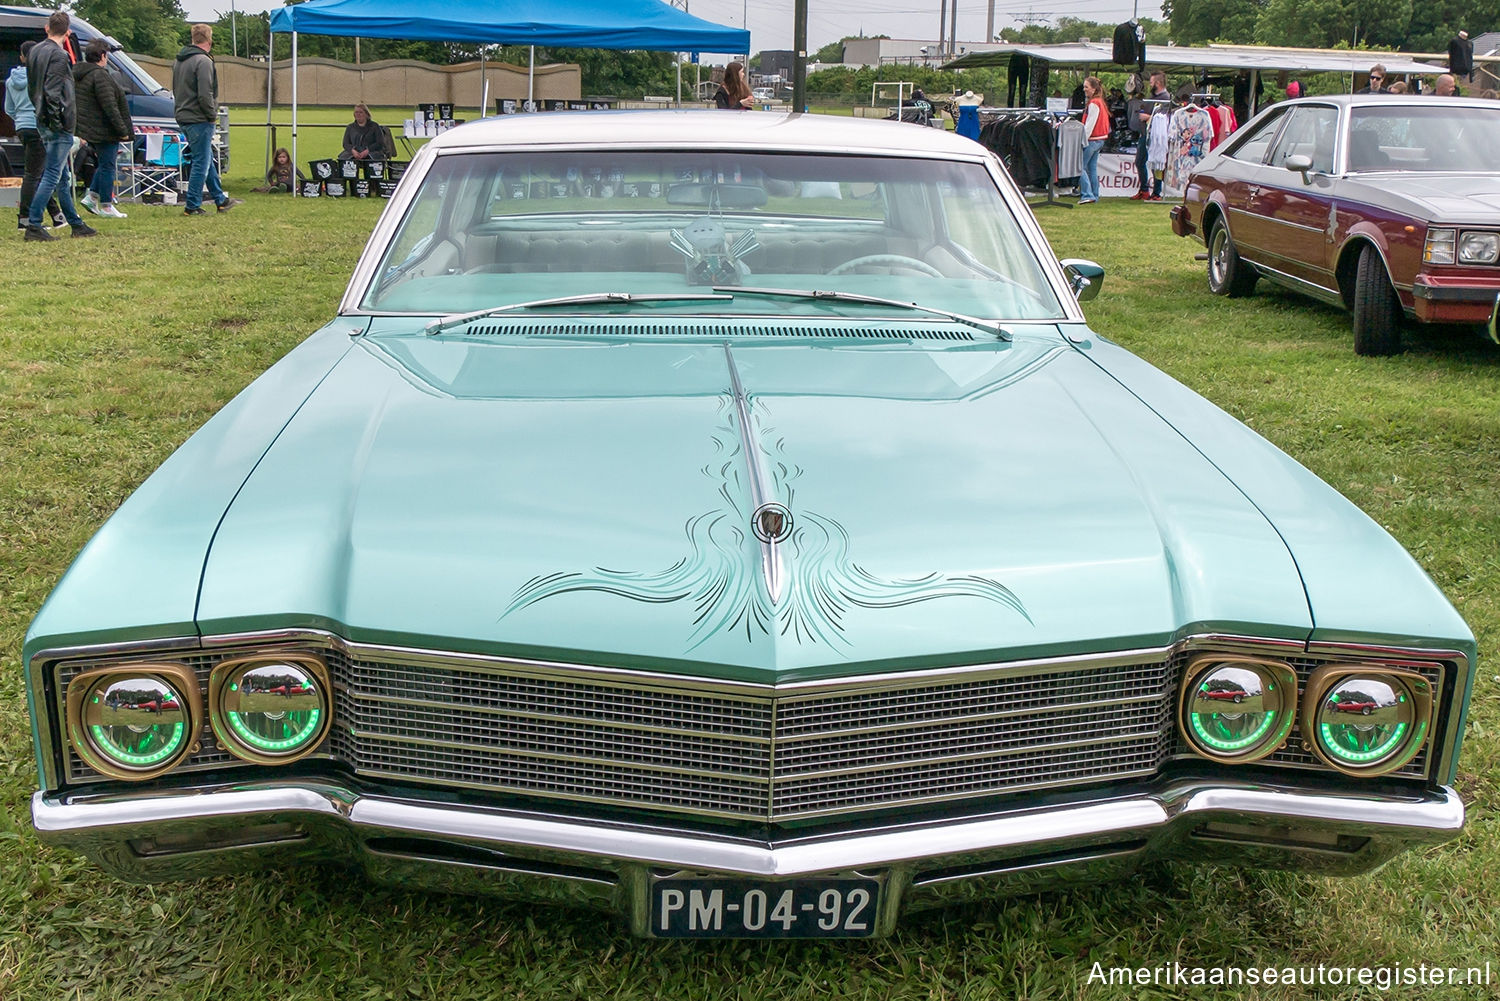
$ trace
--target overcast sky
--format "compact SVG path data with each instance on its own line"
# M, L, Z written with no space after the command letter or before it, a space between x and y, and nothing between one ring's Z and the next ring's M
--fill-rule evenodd
M936 0L924 6L922 0L808 0L808 43L810 52L847 35L886 35L896 38L937 38L940 5ZM792 48L793 32L793 0L688 0L690 14L732 27L749 27L753 50ZM1161 18L1158 0L1028 0L995 0L995 31L1020 24L1016 16L1050 14L1053 21L1064 16L1114 23L1128 19L1137 8L1142 16ZM983 41L987 16L987 0L959 0L956 32L959 42ZM229 12L230 0L184 0L183 6L191 20L214 20L218 12ZM234 9L243 12L260 12L282 4L260 0L235 0Z

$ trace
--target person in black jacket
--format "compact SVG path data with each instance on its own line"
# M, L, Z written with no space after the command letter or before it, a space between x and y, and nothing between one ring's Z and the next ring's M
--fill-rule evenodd
M29 97L35 109L38 133L45 149L45 161L42 174L32 198L24 239L30 241L48 241L55 238L41 226L47 201L56 193L59 205L75 237L95 236L96 232L79 217L72 198L68 159L72 147L76 116L74 83L71 70L71 61L63 46L72 24L66 12L56 11L46 21L46 38L32 48L27 63Z
M133 143L133 128L126 95L107 70L109 44L100 38L89 42L85 50L85 61L76 65L73 70L77 104L77 134L95 150L97 164L93 178L81 202L84 207L95 214L113 218L125 218L125 214L116 207L114 189L119 150L122 143Z
M1457 77L1469 78L1473 70L1473 44L1469 39L1467 31L1460 30L1454 38L1448 43L1449 69L1450 73Z
M384 146L384 135L382 127L373 121L365 103L359 103L354 106L353 113L354 121L346 126L343 138L343 149L337 158L341 160L387 160L387 152Z

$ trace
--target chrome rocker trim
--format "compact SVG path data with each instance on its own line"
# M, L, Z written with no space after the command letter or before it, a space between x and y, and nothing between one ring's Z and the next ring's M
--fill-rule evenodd
M1127 873L1149 859L1175 859L1342 873L1364 872L1412 845L1444 842L1460 832L1466 809L1457 794L1447 787L1408 796L1304 791L1265 782L1180 779L1135 787L1127 794L962 818L767 841L656 827L448 805L367 793L335 783L312 780L230 784L150 793L33 795L31 817L42 841L84 854L119 878L148 881L194 878L306 860L358 860L374 880L463 893L485 892L593 907L623 915L637 934L649 935L651 880L686 875L787 878L858 873L885 881L876 934L889 934L901 912L968 899L990 898Z

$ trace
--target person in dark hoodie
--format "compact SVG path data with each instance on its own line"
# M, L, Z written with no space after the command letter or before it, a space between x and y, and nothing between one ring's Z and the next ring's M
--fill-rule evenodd
M203 215L202 201L205 186L220 213L243 202L229 197L222 189L217 166L213 157L212 144L217 118L217 73L209 51L212 45L212 25L196 24L191 27L191 43L177 54L173 72L174 117L186 136L191 162L185 200L185 214L190 216Z
M29 96L26 63L30 50L38 43L28 40L19 49L20 64L13 68L5 83L4 110L13 120L17 136L23 147L23 181L19 192L18 213L18 229L24 231L27 226L31 199L43 170L45 159L45 152L36 125L35 111ZM54 227L62 226L64 219L54 197L48 207Z
M38 132L45 150L44 168L33 195L24 240L49 241L55 239L42 225L44 209L54 192L74 237L91 237L97 233L78 216L71 194L72 183L68 166L76 120L75 94L70 57L63 48L72 23L66 12L56 11L46 21L46 37L32 48L27 62L28 90L35 113Z
M126 95L106 70L110 45L100 38L89 42L85 49L85 61L73 67L77 101L77 134L95 150L97 164L93 178L81 204L94 214L114 218L125 218L125 214L116 207L114 189L119 150L122 143L133 143L133 128Z

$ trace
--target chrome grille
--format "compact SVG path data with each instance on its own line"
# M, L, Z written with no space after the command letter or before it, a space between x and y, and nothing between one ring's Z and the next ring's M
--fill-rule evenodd
M801 686L777 692L764 688L479 660L449 661L385 650L348 654L341 645L322 650L335 685L335 726L317 756L339 762L361 775L404 782L753 820L776 821L1078 785L1154 774L1172 757L1195 757L1178 735L1174 716L1178 682L1189 654L1136 662L1089 661L923 676L860 685ZM200 748L179 770L197 771L241 764L217 745L205 725ZM1329 772L1306 751L1294 729L1286 748L1266 759L1268 764ZM164 658L192 664L204 685L214 664L245 651L227 650ZM70 783L104 780L70 751L66 763ZM60 691L94 661L69 661L53 667ZM1429 768L1426 750L1396 775L1420 779ZM1321 662L1301 658L1292 662L1302 680ZM1442 665L1420 668L1436 684L1442 683Z

